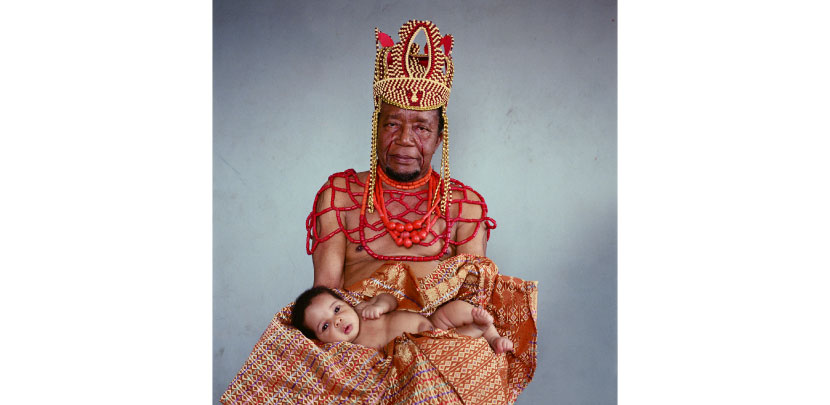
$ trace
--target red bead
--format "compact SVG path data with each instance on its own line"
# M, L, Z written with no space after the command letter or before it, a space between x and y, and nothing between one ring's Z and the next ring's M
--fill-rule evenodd
M420 243L421 239L418 233L413 233L411 237L412 242L416 244L419 243Z
M415 229L419 229L421 228L423 224L423 220L418 220L413 223L413 228Z
M396 230L396 227L394 223L389 222L387 223L386 224L386 228L391 231Z
M405 239L410 237L412 233L405 231L401 233L400 232L400 237L404 238Z
M408 238L404 239L403 243L405 247L410 248L413 244L412 240Z
M404 243L404 239L399 237L395 241L398 246L402 246Z
M420 238L423 240L425 240L427 235L427 231L425 230L421 230L419 234Z
M413 224L411 223L406 223L405 226L405 230L409 232L411 232L413 229Z
M405 228L403 224L399 223L395 223L396 231L401 232L403 232Z

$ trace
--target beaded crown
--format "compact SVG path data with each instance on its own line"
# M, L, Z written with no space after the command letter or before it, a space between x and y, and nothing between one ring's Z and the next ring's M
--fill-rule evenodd
M441 211L446 213L448 203L450 175L449 162L449 126L446 113L454 72L451 54L454 41L451 35L441 36L437 27L431 21L411 20L402 25L398 34L400 41L396 44L389 35L375 29L376 43L376 55L373 85L374 109L372 120L372 135L370 155L370 173L367 191L374 192L376 179L377 161L376 149L377 141L377 123L381 102L393 105L400 108L415 110L433 110L443 107L442 114L444 125L441 129L442 143L441 179L443 187L441 202ZM421 31L425 34L426 42L422 51L415 41ZM369 198L366 204L369 213L373 211L373 200Z
M399 30L400 43L395 44L390 36L376 29L376 57L373 90L376 106L382 101L405 109L428 110L435 109L447 105L453 78L453 66L451 54L453 39L451 35L441 36L437 27L430 21L409 20ZM426 41L422 52L415 40L420 32L425 33Z

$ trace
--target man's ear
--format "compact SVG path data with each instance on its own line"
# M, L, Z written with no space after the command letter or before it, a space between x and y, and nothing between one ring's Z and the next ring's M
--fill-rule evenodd
M436 110L437 114L437 122L439 126L437 130L438 134L438 138L439 142L443 141L444 130L447 125L446 121L443 122L443 125L439 125L442 123L442 111L443 110L440 109Z

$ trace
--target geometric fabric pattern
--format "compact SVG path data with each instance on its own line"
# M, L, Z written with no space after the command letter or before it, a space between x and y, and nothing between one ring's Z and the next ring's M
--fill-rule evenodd
M494 316L494 323L499 333L513 341L515 351L496 355L484 339L458 335L454 330L436 330L413 334L406 333L389 343L382 352L347 342L325 343L308 339L290 325L291 304L278 312L257 343L246 361L221 398L223 404L328 403L445 404L512 403L532 379L536 368L536 316L537 282L500 275L495 264L485 257L464 254L442 261L434 272L421 280L413 280L403 262L386 263L369 278L338 292L353 305L382 292L395 295L401 309L429 314L446 301L460 299L482 306Z

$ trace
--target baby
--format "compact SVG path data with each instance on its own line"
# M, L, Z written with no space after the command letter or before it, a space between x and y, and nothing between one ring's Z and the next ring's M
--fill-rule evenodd
M353 307L332 290L319 285L304 292L297 299L292 311L292 324L306 336L328 343L346 341L381 350L389 342L404 332L416 333L437 328L445 330L455 328L457 333L476 338L483 335L496 354L513 350L512 340L500 336L493 325L493 317L483 309L462 301L451 301L441 306L428 318L418 313L402 310L396 312L397 300L389 293L382 293Z

